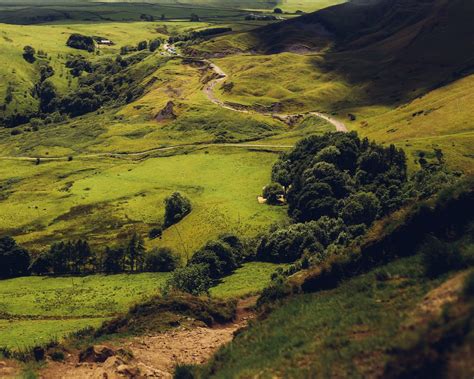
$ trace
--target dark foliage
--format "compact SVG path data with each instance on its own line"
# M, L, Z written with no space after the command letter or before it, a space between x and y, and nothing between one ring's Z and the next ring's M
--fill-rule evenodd
M0 279L10 278L27 275L29 273L30 259L30 255L28 251L20 247L13 238L6 236L1 238L0 239Z
M77 49L84 50L91 52L95 51L95 42L93 38L89 36L82 35L77 33L73 33L75 34L71 34L66 43L69 47Z
M23 51L23 58L29 63L34 63L36 59L35 56L36 52L34 48L30 46L24 46Z
M212 285L219 279L230 274L237 268L238 268L245 258L244 245L237 236L231 234L227 234L214 241L210 241L202 248L195 253L189 261L186 267L179 269L174 273L172 278L168 282L166 287L196 295L207 292Z
M170 196L165 199L165 209L164 224L166 228L177 223L180 221L192 211L191 201L178 192L175 192Z
M289 214L295 220L301 222L316 220L323 216L334 217L344 209L348 219L355 218L349 221L369 224L378 216L383 216L398 208L403 203L403 194L401 189L407 180L406 159L403 151L397 149L392 145L386 148L366 140L360 140L356 133L329 133L322 136L312 136L299 142L293 151L283 157L274 167L272 177L285 187L290 186L288 193ZM370 217L364 217L365 206L369 206ZM350 211L357 213L353 218ZM367 193L362 195L357 193Z
M308 275L302 285L302 290L310 292L335 287L340 281L368 271L373 268L402 257L410 256L419 252L420 246L430 234L440 240L455 241L465 235L472 228L474 203L474 190L472 180L467 180L440 193L434 205L427 203L415 207L401 220L396 219L375 236L368 236L359 245L351 246L340 255L330 260L320 269L315 269L313 273ZM439 258L439 254L431 256L433 250L431 246L426 250L431 259L432 267L439 267L440 260L448 261L452 268L462 262L469 262L473 255L468 251L460 257L447 257ZM448 254L449 252L446 246L441 247Z
M171 249L167 248L155 248L148 253L145 258L145 270L149 272L169 272L174 271L178 267L179 263L179 258Z

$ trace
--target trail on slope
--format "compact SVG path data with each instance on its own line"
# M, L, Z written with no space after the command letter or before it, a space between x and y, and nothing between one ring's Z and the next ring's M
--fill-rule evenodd
M303 117L310 115L318 117L332 124L336 129L336 131L343 132L348 132L346 125L341 121L320 112L310 112L294 114L285 114L273 112L261 112L257 110L250 110L231 104L225 102L217 98L214 91L217 86L227 80L227 75L222 68L221 68L214 63L208 60L200 60L208 65L209 67L216 74L216 78L208 82L203 89L204 93L209 100L220 107L242 113L246 113L248 114L253 112L278 119L282 121L289 120L293 118Z
M172 378L176 364L203 364L222 346L232 341L235 332L245 326L255 315L250 308L256 303L256 296L244 300L240 300L237 309L236 321L228 324L211 327L196 326L192 327L179 327L159 334L134 337L130 339L111 342L105 345L113 350L124 349L134 357L125 362L117 355L112 356L102 363L80 363L78 357L78 352L74 352L63 362L51 362L39 373L39 377L45 379L93 379L135 377Z

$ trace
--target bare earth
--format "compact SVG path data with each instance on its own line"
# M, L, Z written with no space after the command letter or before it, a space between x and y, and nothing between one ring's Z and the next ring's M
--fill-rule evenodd
M203 364L222 346L232 341L235 332L247 325L249 319L254 318L254 313L248 309L255 303L256 298L250 298L239 302L236 321L229 324L212 327L180 327L160 334L136 337L126 340L112 342L106 345L114 350L123 349L132 354L133 358L129 360L123 360L118 356L112 356L103 363L79 363L78 352L71 354L64 363L56 362L49 362L46 368L40 372L39 378L48 379L94 379L134 377L147 378L172 378L175 366L179 364Z

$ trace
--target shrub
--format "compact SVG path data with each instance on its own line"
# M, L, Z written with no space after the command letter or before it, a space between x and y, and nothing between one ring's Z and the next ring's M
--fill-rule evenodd
M453 269L459 268L463 266L463 259L457 246L454 246L444 242L434 236L431 235L426 237L425 241L420 248L420 252L422 256L426 274L431 277L436 277Z
M173 378L176 379L192 379L196 378L194 371L194 366L188 365L177 365L175 369L174 375Z
M148 234L149 239L152 239L161 238L163 231L163 229L161 225L159 226L151 228Z
M36 59L35 56L36 52L34 48L30 46L26 45L28 46L24 46L23 51L23 58L29 63L34 63Z
M176 270L165 286L165 289L171 289L185 292L194 295L198 295L209 292L208 291L212 285L212 280L209 273L209 267L204 264L193 264Z
M171 249L167 248L155 248L148 253L145 259L145 269L150 272L169 272L174 271L178 267L179 263L179 258Z
M185 197L178 192L172 193L172 195L165 199L165 207L164 226L168 227L177 223L183 219L187 215L191 212L192 208L190 200Z
M280 200L284 194L285 193L284 189L282 185L278 183L271 183L265 187L263 193L263 197L267 200L267 204L274 205L281 204Z
M74 34L71 34L66 43L69 47L77 49L85 50L91 52L95 51L95 43L93 38L89 36L82 35L77 33L72 33Z

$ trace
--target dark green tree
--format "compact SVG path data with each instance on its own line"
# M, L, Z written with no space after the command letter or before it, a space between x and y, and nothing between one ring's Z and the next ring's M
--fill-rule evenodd
M177 223L183 219L187 215L191 212L192 208L190 200L185 197L178 192L175 192L170 196L165 199L165 209L164 224L166 228Z

